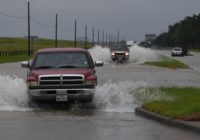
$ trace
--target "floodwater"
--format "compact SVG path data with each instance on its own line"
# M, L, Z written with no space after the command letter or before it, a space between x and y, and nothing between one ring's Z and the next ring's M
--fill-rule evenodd
M143 95L149 92L144 90L150 86L154 86L153 79L161 79L163 76L157 77L159 73L162 74L163 70L157 68L141 65L146 61L152 61L160 59L160 55L153 51L149 49L145 49L135 45L130 48L130 58L128 62L121 64L117 64L111 61L109 48L103 48L100 46L96 46L92 49L89 50L94 60L103 60L105 64L104 67L97 68L98 84L94 98L92 106L97 110L109 112L134 112L134 108L142 104L136 99L135 94L138 89L141 88L143 89ZM20 67L20 63L12 63L10 64L4 64L0 65L1 68L0 73L0 83L2 83L0 86L0 110L19 111L30 111L39 108L33 108L29 106L29 100L27 94L27 89L26 85L25 80L27 74L27 70ZM157 71L155 77L151 77L152 75L148 75L148 73ZM155 82L159 84L163 82L155 80ZM150 81L147 80L148 76ZM166 84L166 80L164 83Z
M188 139L195 140L200 138L200 136L192 132L189 132L166 126L153 121L136 116L134 112L134 108L140 106L142 102L137 97L137 92L149 100L155 100L159 98L159 90L156 90L155 93L150 95L148 91L148 87L170 86L189 86L200 87L200 76L197 70L200 62L187 59L200 59L200 55L196 53L194 57L177 58L183 61L187 61L188 65L195 66L195 69L174 70L155 67L151 66L143 65L144 62L163 59L159 56L164 52L153 51L153 50L141 48L135 45L130 48L130 59L128 62L121 64L111 62L109 49L97 46L90 50L89 50L94 60L103 60L106 64L102 67L96 68L98 79L98 84L93 102L88 104L72 103L44 103L34 106L30 106L27 94L27 89L25 81L27 70L20 67L20 63L0 64L0 139L46 139L50 140L57 139L87 139L91 140L95 139L122 140L120 139L133 140L145 139L152 140L175 140L180 139L184 140Z
M142 94L148 94L147 87L173 86L177 86L181 87L183 86L200 87L200 71L198 71L200 68L200 62L195 60L199 60L200 56L198 53L193 56L181 57L175 58L182 61L191 66L191 69L182 69L177 70L167 69L144 65L143 63L147 61L152 61L161 60L162 58L159 54L165 55L170 57L170 51L155 51L150 49L142 48L136 45L135 45L130 48L130 58L128 62L122 63L116 63L111 61L110 54L110 50L107 48L103 48L100 46L96 46L89 50L94 60L104 60L104 66L97 68L98 84L94 98L93 105L95 109L103 111L112 112L134 112L134 108L140 105L140 100L139 102L135 96L137 90L141 88L143 90ZM0 64L0 71L0 110L11 110L9 111L17 110L26 111L34 109L29 107L28 102L27 89L26 85L25 80L27 74L27 70L20 67L20 63L12 63L8 64ZM158 96L155 94L155 98Z

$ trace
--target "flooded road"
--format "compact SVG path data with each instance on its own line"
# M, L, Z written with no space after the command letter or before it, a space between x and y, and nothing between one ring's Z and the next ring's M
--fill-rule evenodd
M116 64L110 61L109 51L106 49L97 48L93 50L90 50L94 59L99 59L103 58L105 63L104 67L97 68L98 84L93 102L88 104L52 103L54 104L44 103L33 107L28 105L27 89L24 80L26 76L26 69L22 69L19 63L1 64L0 67L0 111L0 138L12 140L13 139L46 139L50 140L59 139L69 139L78 140L76 139L100 140L104 139L109 140L119 140L123 139L130 140L142 140L146 139L151 140L175 140L180 139L184 140L188 139L195 140L200 138L200 136L192 132L169 127L154 121L143 118L135 115L134 110L139 104L134 96L135 92L138 88L165 86L200 86L200 76L197 70L200 65L196 64L194 65L192 60L186 58L200 60L200 55L198 54L193 57L188 57L178 58L182 61L186 61L189 66L191 61L191 66L197 69L174 70L155 67L151 66L143 65L142 62L153 59L159 59L156 53L149 50L145 50L138 48L132 48L132 57L128 63L120 64ZM97 52L101 54L98 57Z

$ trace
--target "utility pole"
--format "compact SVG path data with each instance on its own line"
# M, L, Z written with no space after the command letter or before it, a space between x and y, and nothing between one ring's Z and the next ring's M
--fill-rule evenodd
M108 34L108 43L110 46L110 34Z
M87 49L87 25L85 25L85 49Z
M75 19L75 25L74 38L74 46L76 49L76 40L77 28L77 21Z
M104 30L102 33L102 46L104 46Z
M56 14L56 20L55 24L56 22L55 27L56 25L55 30L55 48L57 48L57 39L58 27L58 14Z
M119 41L120 31L118 31L117 38L117 43L119 43Z
M28 1L28 54L29 58L31 54L30 51L30 44L31 46L30 42L31 44L30 40L31 42L30 37L30 3Z
M107 38L108 40L107 36L108 37L106 32L106 47L107 45L107 40L108 42Z
M92 33L92 45L93 47L95 43L94 42L94 28L93 26Z
M98 28L98 46L99 44L99 36L100 32Z

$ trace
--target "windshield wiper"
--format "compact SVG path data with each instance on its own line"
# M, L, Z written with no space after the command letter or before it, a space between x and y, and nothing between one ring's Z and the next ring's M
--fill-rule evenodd
M69 65L60 65L55 68L77 68L77 66Z
M50 66L44 66L46 65L42 66L35 67L35 69L44 69L53 68Z

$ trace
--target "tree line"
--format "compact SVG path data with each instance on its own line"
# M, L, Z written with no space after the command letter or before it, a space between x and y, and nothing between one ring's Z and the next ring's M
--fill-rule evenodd
M200 14L198 15L194 15L190 17L186 17L182 20L178 22L173 25L170 25L168 29L168 32L161 33L154 41L154 44L156 44L162 47L173 47L177 46L188 49L191 48L199 48L200 50Z

